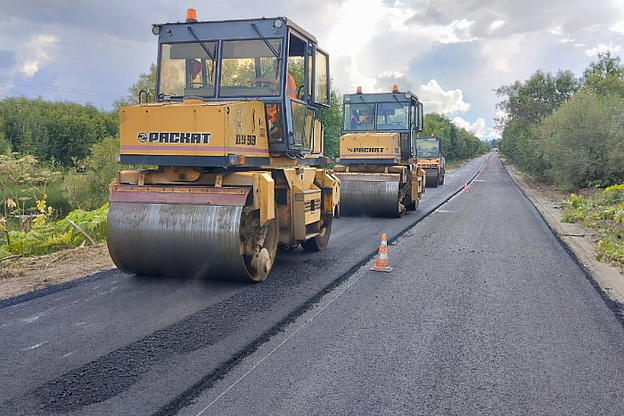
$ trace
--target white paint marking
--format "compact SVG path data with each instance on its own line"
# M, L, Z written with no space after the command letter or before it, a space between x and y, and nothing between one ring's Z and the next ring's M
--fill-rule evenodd
M61 358L65 358L73 354L79 350L75 350L63 355Z
M49 341L45 341L39 344L36 344L36 345L21 349L23 350L21 351L25 351L32 350L38 348L43 345L47 343Z
M26 318L21 319L21 321L27 323L31 323L37 320L41 317L47 315L45 314L47 313L43 312L38 315L36 315Z

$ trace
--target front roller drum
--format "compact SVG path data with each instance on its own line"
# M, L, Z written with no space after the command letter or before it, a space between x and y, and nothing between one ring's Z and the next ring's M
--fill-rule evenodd
M405 207L400 203L399 190L399 175L384 175L377 178L373 175L337 175L341 181L341 212L346 215L365 215L381 217L400 217L405 212Z
M262 281L266 279L274 261L278 243L278 226L275 218L265 227L259 227L258 211L249 211L238 205L217 206L193 204L171 204L124 202L110 202L107 231L109 252L116 265L123 271L140 275L172 276L232 280Z

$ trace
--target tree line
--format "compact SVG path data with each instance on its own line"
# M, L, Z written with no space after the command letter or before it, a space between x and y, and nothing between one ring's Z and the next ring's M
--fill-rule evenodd
M585 187L603 187L624 181L624 70L619 57L612 57L610 53L601 55L585 69L582 76L577 79L571 71L559 71L555 74L538 70L528 79L498 88L495 93L504 99L498 106L507 113L506 119L499 120L499 127L503 129L502 138L498 146L504 155L538 178L569 190Z
M92 105L84 105L68 102L51 102L40 99L12 98L6 98L0 101L0 149L3 153L17 152L23 155L31 155L42 161L55 162L65 167L69 167L77 161L84 159L89 155L94 144L100 142L106 137L118 135L118 114L111 112L103 112Z
M448 162L452 162L471 158L489 151L491 147L489 143L482 142L478 137L464 129L457 127L446 115L434 113L430 113L425 115L423 123L423 131L422 135L427 136L434 135L442 138L442 142L443 154Z

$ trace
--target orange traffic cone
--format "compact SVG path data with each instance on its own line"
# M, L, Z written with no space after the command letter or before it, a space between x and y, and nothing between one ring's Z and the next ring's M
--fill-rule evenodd
M463 192L467 193L469 192L468 190L468 186L466 182Z
M381 243L379 247L379 253L376 262L375 266L372 267L371 270L381 272L390 272L393 268L389 267L387 240L385 232L382 236Z

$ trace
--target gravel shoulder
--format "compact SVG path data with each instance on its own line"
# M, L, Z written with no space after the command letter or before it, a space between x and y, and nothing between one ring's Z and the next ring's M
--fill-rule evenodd
M503 160L503 165L515 183L533 204L550 227L591 277L597 287L608 300L616 303L620 313L624 316L624 277L619 268L597 260L595 253L597 239L592 230L579 224L567 223L562 222L564 208L562 203L569 195L533 180L511 164Z
M73 280L105 270L111 269L116 267L110 258L106 244L96 244L98 245L60 251L48 255L24 258L18 260L0 268L0 300L6 299L39 289Z

